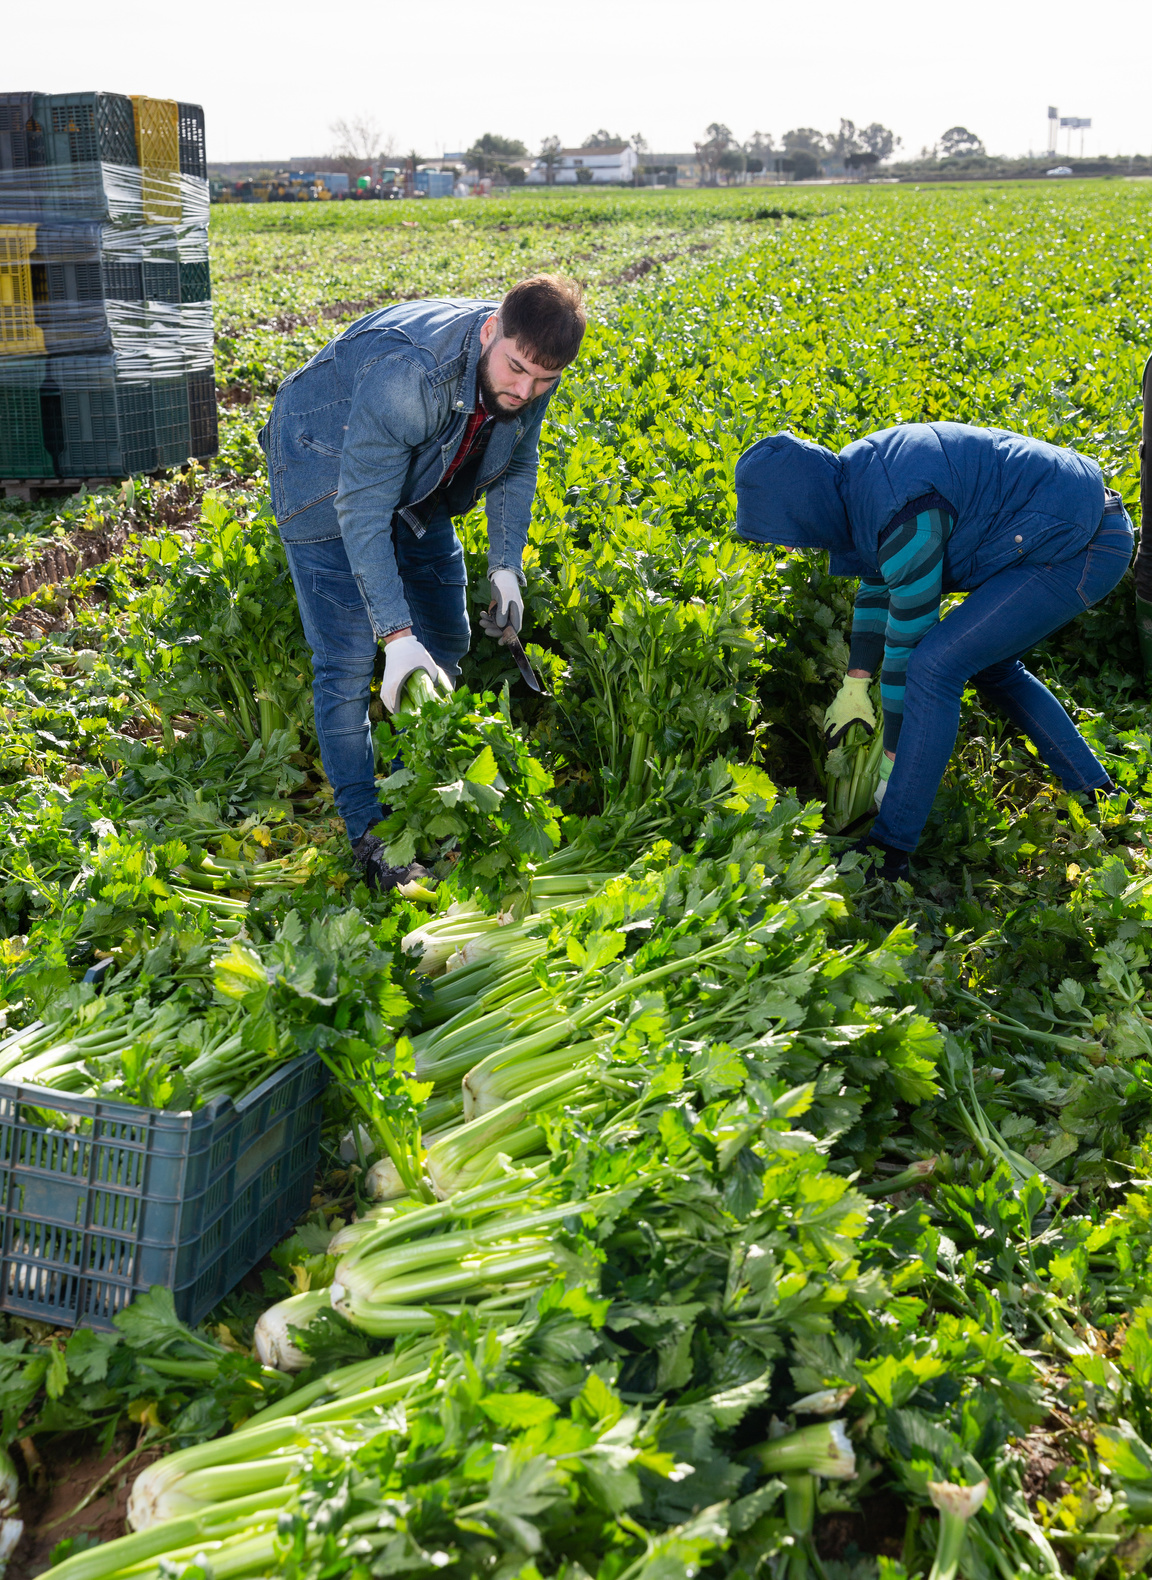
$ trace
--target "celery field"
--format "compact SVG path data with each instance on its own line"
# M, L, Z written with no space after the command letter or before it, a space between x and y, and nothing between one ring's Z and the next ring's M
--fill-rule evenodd
M825 753L820 721L845 669L854 584L829 578L823 556L753 551L734 539L734 463L752 441L783 428L833 447L897 422L947 419L1019 430L1093 455L1138 521L1139 380L1152 344L1152 188L1135 182L570 194L489 201L214 207L211 234L222 446L216 462L59 501L0 507L0 1079L38 1089L21 1110L55 1133L52 1091L174 1113L241 1096L303 1056L329 1071L315 1190L295 1230L195 1327L157 1285L100 1328L0 1314L0 1533L11 1575L81 1580L431 1576L470 1580L978 1580L1141 1575L1152 1558L1152 822L1070 804L1024 740L967 694L958 743L907 884L870 883L838 833L857 812L852 752ZM317 755L309 663L255 439L280 381L355 318L389 302L435 295L490 297L542 269L585 282L590 332L548 409L530 543L524 645L549 694L535 697L478 627L459 688L390 723L374 703L390 860L427 856L434 880L381 897L360 884ZM1031 657L1121 787L1152 805L1152 712L1127 576L1113 595ZM461 521L473 617L488 604L483 508ZM28 1207L8 1192L4 1257Z

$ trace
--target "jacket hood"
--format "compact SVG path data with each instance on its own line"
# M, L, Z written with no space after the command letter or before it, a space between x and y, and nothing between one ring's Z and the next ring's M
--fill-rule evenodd
M745 451L736 465L737 535L751 542L798 549L829 550L831 572L840 575L863 575L869 571L857 555L841 491L841 458L827 448L782 432L762 440Z

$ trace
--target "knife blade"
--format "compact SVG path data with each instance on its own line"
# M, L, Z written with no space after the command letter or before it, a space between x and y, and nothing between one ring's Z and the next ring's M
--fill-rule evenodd
M500 643L508 649L516 664L523 679L531 689L542 695L546 694L542 685L533 670L513 626L509 624L503 631L498 639Z

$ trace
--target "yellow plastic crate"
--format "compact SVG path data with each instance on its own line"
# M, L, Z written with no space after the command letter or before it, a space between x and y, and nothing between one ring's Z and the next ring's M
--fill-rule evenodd
M35 321L30 258L36 247L37 226L33 224L0 224L0 355L33 355L43 353L45 348L43 334Z
M177 101L132 95L138 157L142 175L142 194L144 218L147 223L173 223L181 220L179 141L179 113Z

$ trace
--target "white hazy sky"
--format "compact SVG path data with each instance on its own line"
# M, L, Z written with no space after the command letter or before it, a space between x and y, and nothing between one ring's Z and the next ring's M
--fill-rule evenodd
M957 123L970 127L994 153L1018 154L1046 148L1047 105L1094 120L1084 153L1152 152L1152 0L974 0L949 6L922 0L824 0L818 5L772 0L659 0L494 0L440 0L431 6L351 0L330 7L312 0L183 0L179 6L141 0L55 0L49 9L25 2L4 17L2 86L51 92L89 88L172 97L204 103L210 160L284 159L322 154L331 147L330 123L339 116L370 115L397 146L430 156L465 147L485 129L524 140L533 151L552 132L571 145L601 125L627 136L639 130L658 151L689 150L711 120L724 121L741 140L757 129L779 136L791 126L837 127L840 117L889 125L913 153Z

